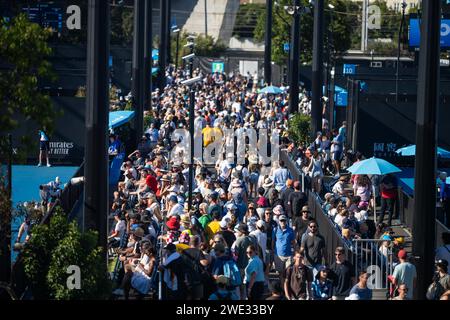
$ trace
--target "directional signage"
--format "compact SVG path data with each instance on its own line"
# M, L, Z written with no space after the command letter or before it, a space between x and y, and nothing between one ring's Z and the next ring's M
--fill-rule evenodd
M288 43L284 43L283 46L284 51L287 52L290 50L290 44Z
M356 73L356 65L352 64L344 64L343 67L343 74L346 75L355 75Z

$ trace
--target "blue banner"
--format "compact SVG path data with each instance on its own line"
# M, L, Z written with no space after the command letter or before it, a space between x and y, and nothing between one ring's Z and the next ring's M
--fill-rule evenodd
M415 47L420 47L420 23L419 19L410 19L409 38L409 46L414 48ZM440 41L441 45L441 48L446 48L450 47L450 19L442 19L441 22L441 37Z

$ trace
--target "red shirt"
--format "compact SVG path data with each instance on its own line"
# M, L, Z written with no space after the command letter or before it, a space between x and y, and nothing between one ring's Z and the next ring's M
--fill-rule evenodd
M146 178L146 183L149 188L156 194L158 190L158 185L157 181L155 177L151 175L148 175Z

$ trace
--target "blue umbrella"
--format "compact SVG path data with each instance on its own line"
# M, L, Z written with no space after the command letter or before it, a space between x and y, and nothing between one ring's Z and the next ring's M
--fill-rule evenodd
M401 169L400 169L387 161L379 158L372 157L372 158L360 161L351 166L347 170L353 174L362 174L379 175L383 175L397 172L401 172Z
M259 90L259 93L272 94L281 94L284 92L279 87L273 86L268 86L264 88Z
M109 128L115 128L120 126L126 123L131 120L134 116L134 111L117 111L113 112L109 112Z
M397 150L396 153L403 156L415 156L416 152L416 145L409 145L411 146L404 147ZM450 159L450 152L444 149L438 147L437 149L437 153L438 157Z

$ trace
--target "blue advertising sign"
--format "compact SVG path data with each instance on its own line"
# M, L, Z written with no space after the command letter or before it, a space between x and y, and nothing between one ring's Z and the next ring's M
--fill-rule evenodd
M409 47L420 47L420 23L419 19L414 19L410 18L409 39ZM441 38L440 40L441 48L446 48L450 47L450 19L442 19L441 22Z
M356 74L356 65L352 64L344 64L343 67L343 74L346 75L352 75Z

